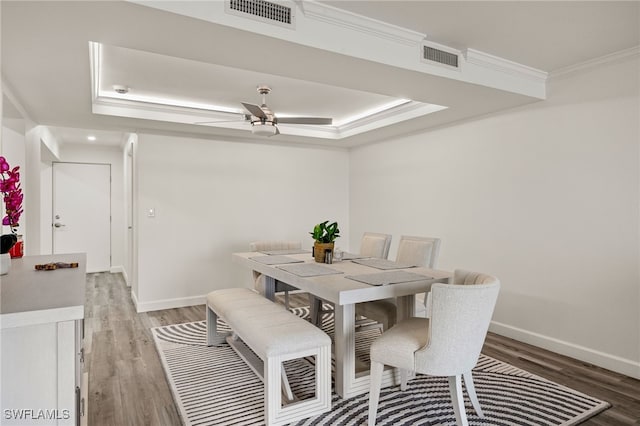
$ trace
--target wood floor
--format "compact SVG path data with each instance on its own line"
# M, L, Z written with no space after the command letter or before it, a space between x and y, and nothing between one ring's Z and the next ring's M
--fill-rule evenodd
M137 314L131 301L130 293L120 274L99 273L87 275L85 311L85 332L86 370L89 374L88 426L112 425L117 426L133 425L180 426L181 422L153 342L150 328L163 325L204 320L205 316L204 306L173 309ZM640 425L640 381L627 377L500 336L488 334L483 353L610 403L613 407L586 421L583 425ZM307 299L294 296L291 304L305 303Z

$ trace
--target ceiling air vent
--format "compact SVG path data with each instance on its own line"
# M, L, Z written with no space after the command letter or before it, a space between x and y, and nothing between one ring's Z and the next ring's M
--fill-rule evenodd
M294 23L294 12L293 8L283 4L261 0L228 0L226 3L226 10L230 13L240 16L248 17L265 22L273 23L287 27L291 27Z
M450 48L434 43L422 44L422 62L435 63L455 69L460 69L460 64L459 60L460 56L460 52Z

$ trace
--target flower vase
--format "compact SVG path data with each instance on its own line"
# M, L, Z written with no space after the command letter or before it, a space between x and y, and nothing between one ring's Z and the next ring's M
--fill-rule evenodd
M316 241L314 244L314 257L316 262L319 263L324 263L325 261L325 252L326 250L333 251L334 246L334 242L328 243L321 243Z
M21 235L17 235L17 241L9 251L10 257L13 258L22 258L24 254L24 247L23 236Z
M3 253L1 254L0 255L0 275L5 275L9 272L11 264L11 258L9 254L10 253Z

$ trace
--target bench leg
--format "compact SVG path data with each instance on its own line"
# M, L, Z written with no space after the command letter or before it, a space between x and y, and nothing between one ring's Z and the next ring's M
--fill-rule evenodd
M207 338L207 346L211 346L218 345L225 343L225 340L227 333L219 334L217 331L217 323L218 315L206 304L206 316Z
M329 411L331 407L331 347L328 345L311 350L285 356L267 357L264 364L265 410L265 425L284 425L317 415ZM315 398L295 401L282 407L282 392L281 383L285 380L283 362L292 359L303 358L307 356L315 356L316 360L315 365Z

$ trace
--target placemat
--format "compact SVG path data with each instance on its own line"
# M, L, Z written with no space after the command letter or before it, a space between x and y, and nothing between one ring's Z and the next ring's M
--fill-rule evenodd
M367 259L353 260L353 262L378 269L384 270L401 269L411 268L415 267L415 265L399 263L391 260L376 258L369 258Z
M249 259L253 260L257 262L269 265L273 265L295 263L301 263L305 261L285 256L271 255L265 255L261 256L250 257Z
M344 260L348 260L361 259L368 258L367 256L363 256L363 255L345 252L343 252L343 256L342 259Z
M280 249L276 250L271 250L261 251L259 252L268 255L284 255L299 254L310 253L310 250L296 249Z
M354 275L344 277L350 279L368 284L377 286L422 280L434 278L429 276L414 273L402 270L397 270L395 271L387 271L378 273Z
M308 277L325 275L338 274L342 274L343 272L324 266L320 264L312 263L303 263L305 264L279 266L278 268L302 277Z

